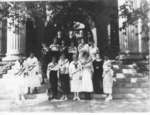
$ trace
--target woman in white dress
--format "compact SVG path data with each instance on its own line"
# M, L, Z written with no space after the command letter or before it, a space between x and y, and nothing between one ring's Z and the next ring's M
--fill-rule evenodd
M105 57L104 63L103 66L103 76L102 74L103 78L103 90L106 95L107 95L105 99L105 101L109 101L112 100L112 95L113 81L115 81L115 79L113 77L114 73L112 69L110 68L112 68L111 61L107 58L109 57Z
M83 39L81 39L81 43L78 45L79 59L81 59L82 58L83 52L89 52L89 45L85 43L85 40Z
M96 45L95 45L93 41L92 41L88 44L90 44L89 49L89 53L92 59L95 60L96 58L96 53L98 53L98 49Z
M91 99L90 93L93 92L93 86L92 77L94 70L93 71L92 59L90 58L88 53L86 52L84 52L83 55L83 59L81 60L82 68L83 68L82 71L82 91L85 92L86 92L86 99Z
M36 93L37 91L37 87L40 87L41 85L41 81L42 77L39 64L38 60L34 55L34 53L30 53L30 56L26 59L25 64L26 71L25 69L26 73L26 80L28 89L28 93L32 93L30 92L33 91L33 88Z
M71 92L75 93L74 94L74 96L73 100L80 100L79 93L80 91L81 93L81 82L82 84L81 70L82 69L81 64L78 60L78 58L77 54L74 54L73 57L73 61L70 63L69 68L69 72L71 87Z

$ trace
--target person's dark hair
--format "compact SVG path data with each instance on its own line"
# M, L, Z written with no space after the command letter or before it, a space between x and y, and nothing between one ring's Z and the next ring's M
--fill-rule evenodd
M106 60L110 59L108 56L104 56L104 60Z

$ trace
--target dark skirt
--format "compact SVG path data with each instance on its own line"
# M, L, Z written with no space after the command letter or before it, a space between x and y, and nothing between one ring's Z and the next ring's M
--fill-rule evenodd
M94 93L103 93L103 81L102 74L95 72L93 77L93 81Z
M57 83L58 83L57 71L51 71L50 74L50 78L49 82L51 85L51 89L53 97L57 97L57 85L58 87Z
M61 86L62 89L64 94L69 94L70 92L70 87L69 74L60 74L60 78Z

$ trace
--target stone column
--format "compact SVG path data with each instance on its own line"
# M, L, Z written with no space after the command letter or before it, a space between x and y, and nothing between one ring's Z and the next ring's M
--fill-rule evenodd
M96 27L95 27L91 29L93 36L94 41L96 46L97 46L97 31Z
M142 53L142 33L141 35L142 29L142 23L141 19L138 19L138 36L139 48L139 53Z
M107 27L108 39L109 46L111 43L111 24L108 24Z
M2 50L2 21L0 21L0 58L3 54L2 53L3 48Z
M17 60L19 57L19 56L24 54L25 52L25 40L26 30L26 26L22 24L19 23L17 19L14 21L13 22L12 18L8 18L7 21L7 46L6 57L2 59L5 61Z

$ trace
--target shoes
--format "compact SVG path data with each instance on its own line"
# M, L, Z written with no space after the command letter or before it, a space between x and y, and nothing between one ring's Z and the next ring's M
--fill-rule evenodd
M76 101L80 101L80 98L78 97L74 97L73 100Z
M67 101L68 99L68 97L66 95L64 98L64 101Z
M112 96L108 96L105 100L105 102L108 102L112 100Z
M82 100L78 97L76 98L78 102L79 101Z
M74 97L73 99L75 102L76 98L76 97Z
M64 101L65 97L66 96L62 96L60 99L60 101Z
M59 101L58 100L54 98L55 99L50 100L53 102Z

